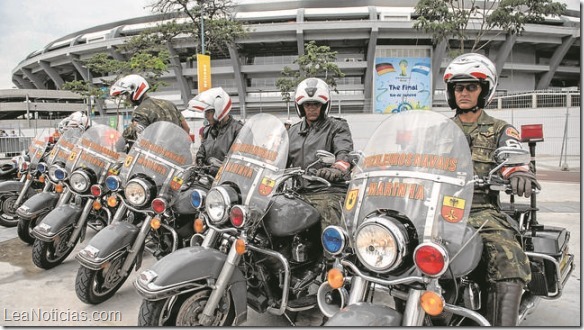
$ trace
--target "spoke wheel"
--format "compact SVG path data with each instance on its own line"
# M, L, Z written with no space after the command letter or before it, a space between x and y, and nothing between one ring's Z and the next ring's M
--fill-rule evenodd
M121 276L120 271L127 257L127 252L106 264L106 266L98 270L94 270L81 266L78 271L75 283L76 294L81 301L90 304L98 304L107 300L115 294L127 279L129 274Z
M18 198L18 195L9 195L0 201L0 225L7 227L14 227L18 225L19 220L16 214L15 202Z
M47 242L36 239L33 245L33 263L38 267L45 269L50 269L62 263L73 250L77 242L71 246L67 246L67 243L73 232L73 226L56 237L54 241Z

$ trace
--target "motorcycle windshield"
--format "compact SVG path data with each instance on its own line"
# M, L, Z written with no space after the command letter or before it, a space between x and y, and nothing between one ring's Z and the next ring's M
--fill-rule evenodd
M120 173L120 178L124 187L127 181L138 175L149 178L156 186L158 194L170 197L180 191L183 181L182 174L187 166L192 165L192 156L190 151L191 141L189 135L180 127L170 122L160 121L149 125L139 136L126 157Z
M83 168L91 170L96 176L98 182L103 182L111 165L115 164L124 154L125 140L117 130L108 126L100 124L95 124L88 129L84 133L78 140L69 157L65 165L66 169L70 173L79 168Z
M384 120L370 138L359 162L353 171L343 210L343 215L351 239L359 225L370 215L379 210L383 211L391 210L407 217L415 227L420 242L441 242L445 246L460 246L468 218L473 194L473 169L469 147L463 132L449 119L438 113L420 110L398 113Z
M229 184L236 185L241 193L242 204L258 214L263 214L266 210L271 197L274 191L276 180L285 171L288 154L288 134L281 120L270 114L257 114L250 118L242 128L231 148L222 167L219 171L213 185Z
M49 154L47 161L47 164L50 165L57 162L66 163L70 156L71 152L84 131L78 128L70 128L61 135Z
M51 135L51 130L52 129L48 128L38 130L36 136L32 139L28 149L28 153L30 157L30 168L35 169L37 164L40 162L49 144L49 139Z

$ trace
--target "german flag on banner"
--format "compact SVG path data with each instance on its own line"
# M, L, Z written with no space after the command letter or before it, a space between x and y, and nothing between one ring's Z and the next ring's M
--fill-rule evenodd
M395 70L392 64L390 63L379 63L375 65L378 76L379 75L382 75L391 72L395 72Z

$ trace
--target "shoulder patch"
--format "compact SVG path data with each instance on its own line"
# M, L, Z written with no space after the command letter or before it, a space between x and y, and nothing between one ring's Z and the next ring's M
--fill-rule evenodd
M508 127L505 132L506 134L507 135L514 138L518 140L522 140L521 139L519 132L513 127Z

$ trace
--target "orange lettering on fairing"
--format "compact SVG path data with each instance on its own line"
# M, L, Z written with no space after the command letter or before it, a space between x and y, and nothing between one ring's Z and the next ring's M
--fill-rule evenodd
M380 197L395 197L411 199L418 200L425 200L425 193L424 186L420 184L407 183L395 181L388 181L386 182L382 181L377 182L370 182L365 193L366 196L371 197L379 196Z
M388 168L393 166L398 167L418 167L443 170L443 171L456 172L457 168L457 159L449 157L437 155L429 154L399 153L391 153L387 154L379 154L366 157L364 161L364 168L373 168L377 167Z

